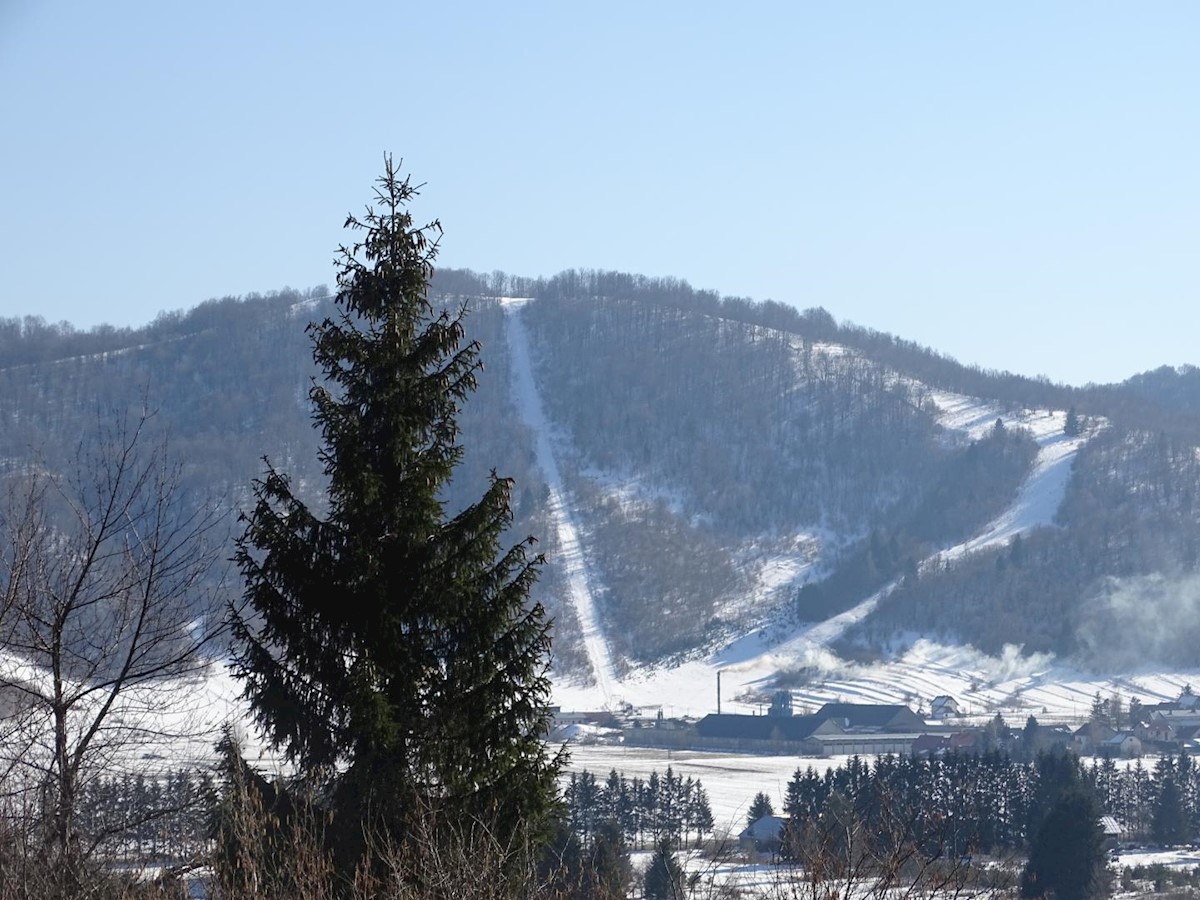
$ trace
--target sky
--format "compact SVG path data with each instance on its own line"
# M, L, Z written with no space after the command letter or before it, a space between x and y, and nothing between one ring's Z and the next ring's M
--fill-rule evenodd
M414 212L444 226L440 264L537 276L577 266L681 277L699 288L829 310L837 318L912 339L968 363L1076 384L1113 381L1161 365L1200 364L1200 53L1200 6L1192 2L819 3L582 3L214 2L194 3L0 0L0 317L39 315L52 322L138 324L213 297L332 284L345 214L363 210L388 152L424 187Z

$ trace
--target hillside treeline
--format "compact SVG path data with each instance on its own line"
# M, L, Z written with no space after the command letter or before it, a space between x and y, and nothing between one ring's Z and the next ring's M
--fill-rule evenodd
M685 514L724 534L740 535L824 525L837 532L851 532L913 496L927 482L940 454L932 415L923 410L913 389L862 357L803 342L777 331L624 298L599 300L541 300L527 307L527 322L540 350L539 379L548 409L567 429L586 466L620 474L634 473L679 495Z
M226 512L232 534L237 514L246 508L252 481L265 472L264 458L289 473L302 495L319 506L318 486L324 482L317 454L319 436L309 415L308 392L316 374L304 325L335 314L327 289L321 287L209 300L186 312L166 312L139 329L103 327L81 332L64 323L52 326L35 317L0 320L0 468L17 473L34 458L54 470L70 473L87 465L76 457L81 435L93 433L124 410L152 409L151 425L182 469L179 501ZM555 619L555 664L564 671L585 665L571 608L564 604L560 573L554 563L553 533L545 518L546 487L534 462L530 435L512 406L502 310L494 300L479 296L469 303L466 340L478 340L483 348L477 391L462 407L459 420L463 459L444 496L448 512L458 511L485 488L492 470L516 480L513 537L537 534L551 562L533 592ZM448 296L440 300L455 309L462 299Z
M525 309L543 402L561 435L562 464L607 633L629 661L674 657L779 613L812 620L843 610L890 584L899 586L849 638L856 644L879 648L899 629L967 641L992 652L1008 642L1068 654L1107 671L1135 663L1188 661L1198 597L1193 586L1200 530L1195 508L1200 380L1192 369L1159 369L1117 385L1076 388L968 367L913 343L835 320L828 312L699 291L681 280L577 269L538 279L446 269L434 277L440 303L469 306L468 335L483 345L479 388L459 417L465 458L443 498L452 511L478 493L492 469L516 479L514 535L538 534L550 562L536 591L556 619L556 666L583 672L585 668L546 510L547 490L535 463L531 436L513 407L502 295L533 297ZM0 320L0 460L14 472L34 458L53 468L70 469L78 439L115 408L149 407L183 469L183 496L235 518L266 458L289 472L303 494L322 482L306 397L313 375L303 323L331 314L328 291L319 288L208 301L189 311L166 313L140 329L101 327L86 332L34 318ZM975 441L947 441L926 401L928 386L991 399L999 407L1073 408L1088 440L1080 453L1055 527L1027 535L1016 548L996 548L937 565L920 562L969 537L1011 502L1033 458L1033 441L1013 426ZM814 549L807 584L777 610L746 604L755 559L798 542ZM1150 629L1152 620L1176 615L1183 629ZM1156 610L1155 618L1130 614L1140 604Z

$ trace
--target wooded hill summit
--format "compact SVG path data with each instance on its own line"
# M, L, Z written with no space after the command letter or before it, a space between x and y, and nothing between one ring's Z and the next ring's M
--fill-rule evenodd
M1099 673L1197 665L1200 625L1200 370L1163 368L1115 385L1077 387L973 368L891 335L839 323L828 312L719 296L677 280L572 270L544 280L442 269L433 280L436 302L468 309L468 337L480 341L485 368L460 417L465 457L444 499L450 513L483 493L492 471L515 479L515 538L536 534L549 562L534 592L554 618L555 669L580 676L677 661L771 625L816 622L859 609L834 635L833 648L846 659L871 659L925 636L998 654L1006 643L1057 654ZM79 439L107 410L148 406L184 468L182 501L212 506L232 520L251 504L250 485L264 471L263 456L290 473L298 493L319 507L322 481L307 395L314 372L305 325L330 313L329 292L322 288L208 301L187 312L165 313L143 328L78 330L32 318L0 320L0 459L5 468L65 466Z

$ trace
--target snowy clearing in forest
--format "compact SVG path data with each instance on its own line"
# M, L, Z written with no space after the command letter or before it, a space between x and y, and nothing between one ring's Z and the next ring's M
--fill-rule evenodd
M562 566L569 594L568 600L574 610L595 681L594 686L604 706L612 706L615 675L607 643L598 620L578 528L573 518L555 455L550 427L544 413L532 369L527 332L521 319L521 307L525 301L517 299L503 299L502 304L505 312L506 332L511 358L514 397L520 413L535 435L535 455L550 492L549 510L557 535L559 547L556 559Z

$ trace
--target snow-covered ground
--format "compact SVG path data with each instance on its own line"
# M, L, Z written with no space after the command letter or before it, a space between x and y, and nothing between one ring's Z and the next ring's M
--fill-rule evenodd
M662 775L669 766L679 777L699 779L710 801L716 833L737 835L745 826L749 805L757 792L766 792L777 810L782 809L787 785L798 768L802 770L810 766L821 773L845 763L849 757L803 758L792 756L752 756L728 753L656 749L618 745L571 745L568 771L590 771L602 780L613 769L629 778L647 778L653 770Z
M609 707L613 702L613 686L616 680L607 642L599 624L578 529L567 501L552 442L552 436L533 375L527 334L519 312L524 301L513 299L502 300L506 318L506 331L513 375L513 389L518 408L526 422L534 430L537 461L550 491L549 510L557 535L559 548L556 558L563 570L569 594L568 600L575 611L594 678L594 687L602 706Z
M868 614L879 595L825 622L786 626L768 621L702 656L672 667L635 667L617 674L596 611L584 553L559 471L555 435L544 413L534 377L520 300L505 300L507 334L513 361L513 390L522 416L535 431L537 461L550 488L557 543L595 678L578 681L558 679L553 686L553 701L565 710L612 709L623 703L660 710L667 716L702 716L717 709L717 672L721 673L722 709L727 712L758 712L778 672L794 672L793 700L801 710L832 701L903 703L926 711L933 696L953 695L970 716L989 717L997 712L1018 727L1031 712L1043 722L1084 718L1096 692L1153 702L1176 697L1185 683L1200 684L1200 670L1166 673L1147 671L1116 678L1091 676L1047 655L1025 655L1018 646L992 657L968 647L948 646L913 636L888 661L857 665L838 658L828 647L850 625ZM967 542L941 550L943 555L962 555L1037 527L1051 525L1065 490L1072 459L1087 436L1065 437L1062 411L1013 411L947 392L928 392L944 429L963 438L980 436L1001 417L1008 427L1028 427L1040 447L1035 463L1012 506ZM706 782L717 813L733 821L756 791L780 792L801 760L781 757L750 758L574 744L572 766L606 772L615 767L633 776L671 765ZM218 728L227 721L237 724L257 756L238 686L219 665L201 686L183 685L160 706L164 716L176 718L186 736L152 742L141 750L146 758L186 762L208 759ZM814 532L797 535L792 546L784 542L744 551L757 580L746 608L809 575L818 544L836 537ZM596 737L589 729L577 729L583 736Z

